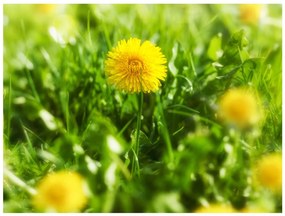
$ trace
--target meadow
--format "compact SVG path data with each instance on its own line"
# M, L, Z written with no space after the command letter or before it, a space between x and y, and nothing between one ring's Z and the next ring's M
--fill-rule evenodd
M3 5L3 45L4 65L3 85L4 129L3 133L4 175L3 188L4 194L3 207L5 212L178 212L282 212L282 5L226 5L210 4L110 5L7 5Z

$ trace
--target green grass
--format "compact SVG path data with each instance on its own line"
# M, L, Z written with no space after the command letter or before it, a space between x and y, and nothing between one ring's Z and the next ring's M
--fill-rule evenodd
M267 14L260 23L250 25L240 22L238 5L167 5L74 5L60 6L54 11L46 12L34 5L4 5L4 129L3 133L4 169L4 212L36 212L31 202L30 188L35 188L40 179L50 172L64 169L78 171L87 180L91 193L88 204L82 212L192 212L204 202L213 203L217 202L228 203L238 210L251 205L263 205L268 200L269 212L282 212L281 195L272 195L264 189L256 189L251 182L251 167L261 155L271 152L282 152L282 46L281 5L266 5ZM151 41L161 48L168 61L167 78L157 93L146 94L142 96L121 92L108 84L104 71L104 61L109 50L120 40L131 37ZM258 126L247 131L232 130L224 125L216 118L217 100L228 88L248 85L259 94L265 117ZM49 26L58 26L70 41L64 45L57 43L49 33ZM108 147L108 140L110 136L117 140L123 150L120 154ZM111 186L106 179L106 174L114 163L117 167L114 181ZM90 164L97 164L97 171L92 171ZM68 21L64 21L60 13L68 15ZM218 50L224 51L222 56L215 55ZM13 180L12 176L20 179L23 184ZM143 117L140 123L138 115L141 111Z

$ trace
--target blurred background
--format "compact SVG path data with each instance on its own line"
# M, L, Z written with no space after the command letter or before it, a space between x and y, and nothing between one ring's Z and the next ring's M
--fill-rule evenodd
M4 212L37 212L32 203L27 188L36 186L38 181L50 172L67 169L79 172L89 184L89 201L83 212L192 212L200 206L207 206L211 203L223 203L231 206L237 211L248 210L268 212L282 212L282 195L271 192L254 184L251 168L261 155L272 152L281 152L282 140L282 5L217 5L167 5L122 5L54 5L50 4L20 5L5 4L3 12L4 50L4 166L12 176L17 176L25 185L21 187L8 177L4 179ZM148 40L160 47L167 59L168 75L158 94L146 94L144 100L140 156L141 178L129 180L129 167L130 147L133 142L138 106L136 95L119 92L106 82L104 63L107 53L120 40L131 37ZM217 119L218 99L227 89L241 86L252 88L260 97L260 103L264 109L262 121L256 126L245 131L225 126ZM123 150L115 153L108 146L110 134L114 137ZM172 147L171 151L166 148L167 141ZM170 155L175 158L173 163ZM241 143L239 148L235 143Z

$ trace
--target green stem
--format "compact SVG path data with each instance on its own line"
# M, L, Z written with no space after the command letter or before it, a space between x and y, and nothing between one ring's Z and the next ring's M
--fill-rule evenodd
M141 123L142 110L143 102L143 92L142 90L138 96L139 105L139 108L137 118L136 132L136 136L134 150L134 155L132 163L132 174L136 173L137 171L137 173L140 178L139 165L139 160L138 160L140 140L139 137L140 137Z
M139 99L139 110L137 118L137 124L136 131L137 129L136 138L136 146L135 150L137 157L139 153L139 138L141 126L141 118L142 114L143 98L143 92L140 92Z

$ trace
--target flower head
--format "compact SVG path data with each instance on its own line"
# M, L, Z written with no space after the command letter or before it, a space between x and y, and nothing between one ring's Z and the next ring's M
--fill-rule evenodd
M128 40L122 40L118 42L118 45L108 52L107 57L108 57L105 63L105 68L106 74L110 83L115 85L118 89L127 91L128 92L153 92L157 91L161 83L159 82L165 80L166 76L166 58L161 52L160 48L153 45L150 41L146 41L142 43L140 39L135 38L131 38Z
M206 207L202 206L195 210L195 213L232 213L236 212L234 208L229 205L217 204L210 204L210 205Z
M278 153L272 153L262 157L258 162L256 167L255 168L255 175L256 179L262 186L266 187L275 192L281 192L282 188L282 155Z
M37 188L37 194L33 198L33 203L36 208L40 210L46 211L65 212L77 212L81 210L85 206L87 202L87 198L84 192L84 181L82 177L76 172L61 171L59 172L50 174L43 178L39 184Z
M252 92L246 89L241 88L237 89L232 89L227 91L221 98L219 102L219 115L223 120L240 128L244 128L252 125L258 122L260 118L260 111L257 99Z
M258 22L260 18L261 13L262 5L254 4L243 4L241 5L240 6L240 17L242 22L250 24L254 24Z

